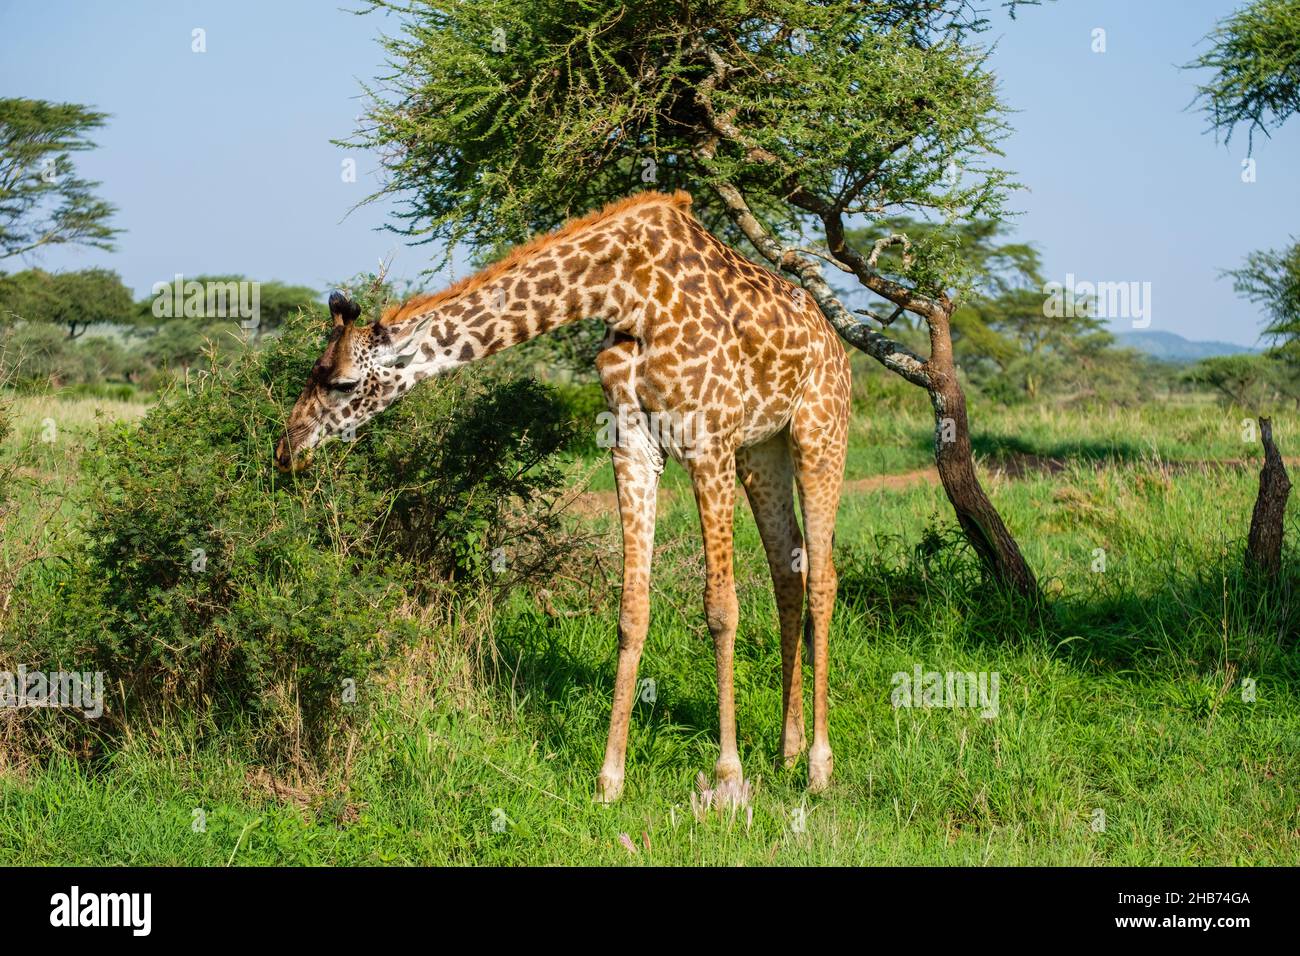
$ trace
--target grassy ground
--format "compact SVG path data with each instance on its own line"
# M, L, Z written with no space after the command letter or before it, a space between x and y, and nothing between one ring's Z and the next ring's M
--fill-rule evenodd
M640 677L654 683L634 713L624 800L612 808L590 802L604 742L615 653L616 590L598 586L596 607L557 590L558 615L519 595L491 611L495 661L472 687L444 676L468 666L459 630L438 631L384 691L341 765L318 774L276 777L246 761L236 733L215 738L197 726L145 726L96 773L67 758L0 773L0 862L143 864L951 864L1283 864L1300 858L1300 698L1293 593L1267 594L1240 581L1240 542L1248 525L1257 469L1206 463L1258 458L1259 446L1242 442L1241 415L1203 404L1101 412L977 409L978 447L987 487L1052 596L1049 610L1035 617L985 591L943 527L949 513L941 489L918 478L853 486L841 510L837 540L842 592L830 638L834 785L824 796L806 796L804 768L776 768L780 713L779 647L774 606L748 508L738 508L737 567L741 607L736 679L741 755L755 791L749 811L697 818L690 806L698 772L713 767L717 728L712 653L702 615L697 522L687 494L671 494L659 524L652 623ZM848 477L909 473L928 464L929 423L919 415L857 417ZM890 702L897 675L922 670L998 674L997 714L986 718L978 708L895 708ZM78 440L73 427L68 444L21 451L23 466L39 488L75 480ZM40 423L40 407L20 408L20 433ZM573 555L574 577L589 574L590 555ZM1285 452L1298 447L1282 421L1277 436ZM617 542L613 516L590 519ZM673 465L666 486L683 491L683 477ZM1294 499L1287 534L1300 537ZM592 488L610 487L604 468ZM465 630L480 623L467 607Z

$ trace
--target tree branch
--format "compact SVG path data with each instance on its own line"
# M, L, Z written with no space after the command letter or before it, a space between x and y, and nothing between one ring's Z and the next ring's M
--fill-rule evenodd
M913 384L929 389L931 382L925 360L904 346L892 340L859 321L845 308L824 278L818 263L795 250L782 247L754 215L739 189L729 182L716 182L714 187L730 218L760 254L775 266L798 277L801 284L811 294L825 316L843 338Z
M851 189L843 193L837 202L832 203L806 189L776 154L752 142L734 123L730 114L718 115L712 101L712 94L732 69L715 50L704 48L715 71L697 85L697 98L710 131L707 158L712 160L718 140L726 140L743 148L746 159L754 163L779 168L784 175L783 190L791 203L822 219L831 253L872 292L928 320L947 304L919 293L880 274L874 267L879 248L868 259L846 242L842 215L844 209L870 180L876 171L860 177ZM890 154L905 146L908 140L890 145ZM897 237L891 237L887 244L892 244Z

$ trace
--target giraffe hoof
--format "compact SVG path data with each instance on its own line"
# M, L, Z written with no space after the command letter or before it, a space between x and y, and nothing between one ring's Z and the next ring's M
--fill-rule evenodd
M829 786L833 768L833 754L827 750L822 753L815 752L809 755L809 777L808 790L812 793L820 793L825 791Z
M607 805L618 801L623 791L623 777L603 772L598 779L596 787L595 802Z
M800 736L792 741L783 736L781 743L782 754L781 763L786 770L794 769L800 759L805 749L805 742L803 736Z
M743 775L741 763L738 759L733 758L729 760L720 759L715 765L715 777L717 789L721 789L729 787L733 788L738 787L743 783Z

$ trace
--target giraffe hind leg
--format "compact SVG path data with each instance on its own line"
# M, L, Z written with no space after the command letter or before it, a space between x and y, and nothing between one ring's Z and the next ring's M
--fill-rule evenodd
M788 433L784 431L769 440L738 452L737 465L763 544L772 578L781 635L782 669L782 723L781 746L782 760L787 769L795 764L805 748L800 631L804 608L806 560L803 537L797 521L793 495L794 475Z
M808 566L807 570L808 632L811 639L811 660L813 667L813 738L809 753L809 790L819 792L829 785L833 764L828 728L829 630L837 589L837 576L833 558L833 540L843 476L845 449L843 440L835 441L821 422L800 423L797 416L792 431L796 478L803 517Z

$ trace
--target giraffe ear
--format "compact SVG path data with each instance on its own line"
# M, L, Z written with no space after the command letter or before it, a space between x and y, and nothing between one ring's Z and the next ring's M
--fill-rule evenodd
M329 297L329 306L335 330L354 323L359 316L361 310L359 305L340 292L336 291Z

